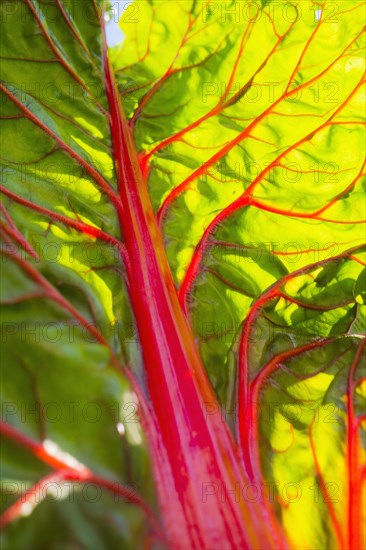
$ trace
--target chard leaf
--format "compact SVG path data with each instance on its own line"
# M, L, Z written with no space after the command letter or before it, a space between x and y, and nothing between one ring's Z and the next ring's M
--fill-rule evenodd
M116 184L107 112L99 19L92 2L74 6L59 2L52 8L45 2L3 2L2 25L1 144L3 201L1 206L2 262L2 351L4 360L2 375L2 430L7 435L2 444L2 522L6 527L1 538L4 548L44 547L57 548L106 548L118 545L133 549L154 531L144 512L135 502L140 493L152 507L155 499L147 447L137 413L137 398L123 369L127 346L135 345L130 308L121 269L118 217L112 203ZM70 479L49 472L53 464L44 465L43 446L57 457L68 456L67 464L57 466L62 469L80 464L104 480L101 484L91 477ZM41 449L38 459L32 457L35 444ZM23 493L34 486L33 498ZM118 494L119 487L128 492Z
M59 0L21 0L2 3L1 162L2 312L3 369L2 406L3 463L2 542L4 548L246 548L361 548L363 539L364 423L365 262L364 241L364 5L356 0L332 2L224 2L137 0L128 7L91 0L78 4ZM118 16L125 40L107 52L104 21Z

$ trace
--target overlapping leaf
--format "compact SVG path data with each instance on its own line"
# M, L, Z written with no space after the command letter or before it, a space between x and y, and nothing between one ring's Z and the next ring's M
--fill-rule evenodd
M301 547L305 544L311 547L356 547L362 543L363 510L361 503L364 497L363 475L364 453L364 388L365 306L358 298L357 283L363 275L365 252L363 247L302 269L279 280L252 307L245 321L240 343L239 412L239 429L245 461L258 483L263 473L271 489L270 498L273 513L279 513L295 547ZM295 532L292 528L295 522L299 527Z
M2 188L3 194L1 232L4 239L2 274L2 351L4 362L2 377L3 428L13 427L16 435L2 444L3 511L20 498L19 520L5 529L2 541L3 547L72 547L105 548L120 544L133 548L137 541L142 544L150 530L145 513L134 504L134 498L112 491L123 485L153 501L152 480L146 446L137 415L136 397L122 369L130 346L136 348L131 312L124 286L116 209L113 204L116 183L110 138L101 44L100 7L93 3L29 2L5 2L1 4L2 37L1 132ZM32 443L22 441L23 436L61 456L77 461L111 484L112 493L90 479L63 487L62 478L55 477L53 496L35 484L51 470L32 456ZM34 495L28 499L21 494L34 485ZM41 537L45 524L52 524L53 528Z

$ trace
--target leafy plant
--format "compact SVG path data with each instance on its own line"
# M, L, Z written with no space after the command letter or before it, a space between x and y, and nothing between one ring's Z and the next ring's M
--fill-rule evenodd
M352 0L333 2L237 2L137 0L118 15L126 40L108 51L102 22L115 15L100 2L2 1L2 174L1 232L3 240L2 330L3 362L2 406L3 548L320 548L361 548L363 539L364 425L365 264L363 187L365 170L362 92L364 88L363 3Z

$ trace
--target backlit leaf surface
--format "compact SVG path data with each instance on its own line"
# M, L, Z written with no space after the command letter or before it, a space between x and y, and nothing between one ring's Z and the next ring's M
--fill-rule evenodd
M24 0L3 3L1 117L3 275L3 436L3 548L134 548L138 547L215 548L361 548L363 536L365 307L364 194L364 5L352 0L335 2L139 1L113 11L98 2L74 3ZM126 40L106 53L101 19L118 18ZM60 492L53 501L42 487L52 482ZM24 492L36 484L37 499Z

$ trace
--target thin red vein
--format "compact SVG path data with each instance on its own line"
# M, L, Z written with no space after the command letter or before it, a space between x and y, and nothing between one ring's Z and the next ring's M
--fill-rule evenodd
M67 121L67 122L71 124L75 127L82 133L87 136L93 141L100 145L101 145L100 139L96 137L90 132L84 128L78 123L70 117L61 113L39 98L37 98L28 92L27 95L31 97L41 105L47 110L56 115L57 117Z
M87 56L89 60L100 75L102 75L100 68L96 65L94 60L84 42L81 37L80 33L76 30L74 25L70 18L69 14L68 14L60 0L56 0L56 4L61 12L64 19L70 30L77 41L80 45L84 52Z
M268 252L279 256L288 256L302 254L310 254L316 252L326 251L333 248L335 243L332 243L324 248L318 248L304 249L292 251L277 251L273 249L272 250L268 249ZM222 246L222 247L235 250L249 250L258 251L260 248L260 246L257 247L235 243L231 243L226 241L211 239L211 243L214 245ZM354 240L348 241L337 242L337 244L354 244ZM365 241L362 239L357 239L363 242Z
M322 339L277 355L263 367L251 384L245 409L240 412L245 415L242 419L247 425L247 429L245 433L245 439L241 438L243 454L245 458L245 464L249 475L252 481L260 484L263 478L261 470L259 451L259 426L257 420L256 408L259 404L260 390L266 379L278 369L282 367L282 362L297 356L301 354L331 342L331 339ZM274 518L273 505L266 499L265 504L268 519Z
M343 13L348 13L358 9L361 7L364 9L364 4L362 1L361 3L346 10L345 10L338 12L338 15L345 14ZM332 18L332 15L330 15L329 18Z
M344 307L354 302L353 300L326 306L324 305L313 304L304 302L286 294L283 292L279 292L278 296L284 298L285 300L305 308L312 310L324 311L328 311L335 308Z
M278 38L278 40L269 54L247 83L238 91L232 99L223 104L221 108L218 108L221 102L208 113L207 113L190 125L175 134L164 140L159 144L143 158L144 165L147 163L152 155L162 148L180 139L180 137L206 120L222 111L227 107L235 103L252 82L255 77L265 66L287 34L290 32L295 23L294 21L284 34ZM290 91L284 96L275 102L272 107L285 97L287 98L313 83L322 76L336 63L360 36L363 31L361 31L355 38L342 52L330 65L315 77L303 84ZM253 120L254 125L257 119ZM284 115L282 116L292 116L294 115ZM308 115L300 115L303 116L310 116ZM319 115L311 115L314 116L321 116Z
M32 0L24 0L33 14L48 45L56 56L60 63L64 68L72 77L76 82L78 82L94 101L99 110L106 116L109 114L106 111L93 95L87 86L84 82L62 56L54 44L49 35L41 19L31 1Z
M153 24L155 19L156 14L156 10L155 8L151 6L152 14L150 22L147 41L147 45L145 51L145 52L141 57L139 48L138 35L136 26L134 30L135 30L134 37L133 37L136 47L137 59L138 57L139 62L141 62L145 60L147 56L150 52L150 44L152 33ZM122 72L126 70L131 67L132 63L123 67L117 71L115 72Z
M70 468L70 465L66 463L58 456L51 454L43 444L34 440L21 432L6 422L0 421L0 433L31 452L47 465L57 470Z
M239 47L236 59L235 60L233 68L226 87L225 92L220 100L220 104L224 102L229 92L234 81L235 76L238 68L239 63L242 57L243 52L247 37L249 38L251 33L250 32L253 28L257 20L257 18L254 22L254 24L251 20L245 28Z
M255 127L266 117L272 112L275 107L285 99L287 99L303 88L307 87L318 79L333 66L344 53L343 51L327 68L304 84L300 85L288 92L286 96L281 96L274 102L256 118L241 132L228 144L195 170L182 182L170 192L163 202L157 214L159 222L161 222L166 211L169 206L182 192L186 190L193 181L211 166L217 162L246 137L250 134L251 130ZM353 96L358 89L364 82L363 78L358 85L349 96L348 99ZM345 101L341 107L336 110L333 115L327 120L329 121L337 114L346 103ZM345 49L345 51L357 40L361 33L359 33Z
M249 400L247 404L246 415L243 420L246 421L249 417L248 427L246 434L246 439L241 441L245 446L247 458L250 462L250 469L255 482L260 483L262 478L261 467L259 453L259 425L257 421L256 408L259 403L260 391L268 377L284 366L283 363L299 355L328 344L333 343L333 339L321 339L277 355L266 364L257 375L250 386L249 395ZM273 506L267 499L265 502L267 510L269 516L274 515ZM338 533L340 529L334 515L334 525Z
M255 206L274 213L286 215L292 217L317 219L334 223L344 224L365 223L362 221L350 221L332 220L318 217L314 214L296 213L286 210L277 209L252 198L251 194L254 189L263 178L273 167L277 165L278 161L287 155L290 151L295 149L325 127L330 120L339 113L363 84L364 82L364 76L359 83L342 104L327 121L280 154L274 161L263 170L245 191L243 194L225 208L210 222L197 245L181 285L179 292L180 301L182 306L186 311L185 301L192 284L199 271L200 264L208 238L216 227L220 223L238 210L246 206ZM164 210L168 205L186 186L191 177L189 177L170 194L164 202L158 213L158 221L163 214Z
M61 470L54 473L52 473L44 477L24 492L22 494L16 501L3 512L0 517L0 529L4 529L8 524L20 518L30 514L36 506L46 499L47 495L47 489L50 488L56 484L58 485L63 482L72 479L72 481L89 481L85 474L77 474L72 470Z
M330 223L345 225L364 224L366 220L339 220L328 218L322 217L317 215L317 211L312 213L294 212L295 211L281 209L274 207L259 201L254 198L251 202L252 206L275 214L302 219L309 219L327 222Z
M331 521L334 527L337 538L341 549L345 549L344 535L340 525L333 505L331 497L329 494L327 487L316 453L315 445L313 440L312 429L315 418L315 414L314 417L308 429L310 446L312 454L316 473L319 483L320 489L322 493L324 502L325 502L328 509Z
M161 77L145 95L139 104L139 105L135 111L133 117L130 119L129 124L131 126L135 123L138 117L144 108L151 99L155 94L161 87L165 81L173 75L179 73L199 67L206 63L210 59L219 51L221 45L227 37L226 35L224 38L218 45L213 52L208 55L205 59L196 63L179 68L173 69L173 62L171 67L169 67L165 74ZM149 157L151 154L149 152Z
M228 287L246 296L253 298L253 295L250 294L244 291L243 288L239 287L240 286L235 285L227 280L221 275L216 271L210 268L206 268L206 272L210 273L215 277L222 282Z
M3 254L8 255L14 261L38 284L44 289L46 297L57 303L72 315L79 323L83 327L101 344L105 346L109 350L114 366L120 371L122 370L121 366L113 350L108 342L97 328L76 309L60 292L27 261L18 253L13 252L15 251L4 250Z
M289 429L291 436L291 440L289 444L286 448L282 449L278 449L272 446L271 445L269 441L265 440L264 441L264 442L269 449L276 454L284 454L289 451L294 444L296 439L295 440L295 435L293 426L290 422L289 425Z
M29 489L12 505L0 516L0 529L3 529L8 524L29 513L28 504L32 509L47 497L47 488L55 484L68 481L78 483L92 483L112 493L116 497L123 497L127 502L132 503L140 507L144 512L148 518L155 533L159 540L165 540L165 537L150 508L140 496L134 491L120 484L90 473L81 473L71 469L59 470L55 473L50 474L44 477Z
M130 124L134 123L145 106L151 99L155 95L156 91L160 88L163 83L172 73L173 66L182 48L186 42L187 36L195 21L189 20L187 27L180 44L177 53L174 57L170 65L162 77L158 79L158 80L142 99L134 113L132 119L130 120Z
M341 112L351 99L358 91L363 85L365 81L364 76L363 76L357 85L343 102L333 113L327 120L315 129L310 132L305 136L299 140L294 144L286 149L261 172L254 180L248 188L244 192L243 196L250 195L254 189L271 170L278 165L278 163L292 151L296 149L301 145L313 138L313 136L327 126L330 121L337 116L338 113Z
M332 258L319 261L299 269L292 273L286 275L269 288L262 296L258 298L250 309L243 326L239 349L238 380L238 424L239 438L241 442L244 462L249 473L253 474L251 459L247 445L249 427L245 420L249 401L249 349L251 329L253 324L257 318L262 307L270 301L279 297L281 293L281 287L287 282L297 277L297 276L306 274L331 262L344 259L351 259L354 252L363 250L364 246L357 246Z
M319 374L325 372L329 369L336 363L340 361L351 349L351 345L331 359L327 364L322 366L316 370L306 374L302 374L295 371L289 367L284 366L287 372L299 380L307 380L314 377ZM301 403L308 403L313 404L314 402L313 400L309 400L301 399Z
M315 212L315 216L321 214L328 209L333 205L340 199L350 191L354 188L359 179L364 175L364 170L366 165L366 161L364 161L359 172L353 181L340 193L330 201L322 208Z
M58 471L43 478L23 495L23 497L6 510L0 519L0 527L2 528L8 523L18 518L22 515L22 505L26 502L31 501L34 494L41 495L44 493L40 489L45 486L46 482L55 481L77 481L94 483L116 495L124 497L127 501L138 505L145 513L150 520L154 528L159 536L164 538L155 517L150 508L147 504L137 492L126 487L117 482L109 480L101 476L95 474L85 466L68 455L69 458L74 460L77 466L70 466L70 463L62 460L63 451L57 451L58 458L50 453L45 445L35 441L7 423L0 421L0 433L31 452L43 462Z
M155 18L156 12L154 8L152 8L152 15L149 27L147 44L145 52L141 58L138 60L141 62L145 61L146 57L149 55L150 51L150 46L152 34L152 31Z
M20 100L1 83L0 84L0 89L22 110L29 119L57 142L64 151L65 151L82 166L95 181L98 185L100 189L104 191L114 205L117 211L121 212L121 205L118 196L100 173L96 170L84 159L69 146L56 134L24 105Z
M142 166L145 168L151 157L158 151L170 144L180 140L183 135L199 126L201 123L222 112L240 98L244 91L248 88L255 77L264 67L275 52L278 47L285 37L290 31L294 24L293 22L289 28L278 40L270 52L267 57L254 73L251 77L231 99L223 103L223 97L220 98L216 106L212 108L209 112L199 118L181 130L157 144L151 151L142 157ZM226 98L227 93L225 93Z
M242 86L234 96L223 105L223 110L231 106L240 100L246 90L253 84L254 80L258 75L267 65L270 59L272 59L278 48L281 44L285 38L291 31L295 24L296 20L290 24L288 28L283 35L279 35L277 40L272 48L261 64L259 66L248 81ZM236 119L239 120L247 120L245 119ZM234 118L233 116L228 118Z
M11 116L0 116L0 120L8 120L21 119L25 118L24 115L13 115Z
M290 86L291 85L293 80L297 74L305 56L312 42L322 23L322 21L319 21L316 25L305 45L305 46L300 56L290 77L288 81L284 95L286 95ZM323 8L321 11L322 15L323 13Z
M9 225L9 228L1 222L1 225L6 232L19 243L22 247L29 255L35 259L40 259L37 253L24 237L18 229L11 218L6 209L4 205L0 202L0 208L2 213Z
M39 258L38 254L35 251L31 246L24 238L20 233L20 232L8 227L2 222L0 222L0 232L2 231L4 232L11 238L20 244L23 249L24 250L33 258L38 260Z
M365 267L366 267L366 262L361 260L361 259L354 256L350 255L350 258L354 260L355 261L356 261L361 265Z
M4 194L21 205L36 211L50 219L61 223L66 226L76 230L83 234L90 236L116 246L119 250L123 258L125 255L125 251L123 243L107 233L96 227L92 226L80 221L78 221L43 207L21 197L0 185L0 192Z
M263 305L269 301L278 297L278 286L276 285L258 299L251 308L243 325L239 349L238 374L238 436L241 443L241 447L244 463L249 476L255 478L251 456L249 442L249 423L246 422L246 416L249 412L248 405L250 403L249 394L249 367L248 362L250 333L252 325L255 321Z
M362 548L363 541L362 530L362 485L361 472L359 460L358 423L354 411L353 401L355 388L357 384L355 380L355 375L356 369L359 364L366 342L366 338L364 338L358 348L349 371L347 393L347 414L348 418L347 435L347 440L348 444L347 449L348 454L347 458L348 466L349 483L348 502L348 543L350 548Z
M193 255L178 292L179 299L181 306L187 316L187 307L186 300L192 284L198 273L201 261L205 252L206 252L208 239L215 227L223 220L227 218L230 214L236 210L238 206L242 207L251 203L250 197L246 197L244 201L242 197L239 198L221 211L207 227L204 232L199 243L197 244Z

